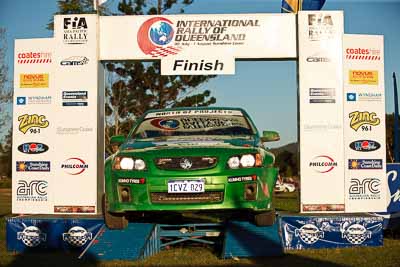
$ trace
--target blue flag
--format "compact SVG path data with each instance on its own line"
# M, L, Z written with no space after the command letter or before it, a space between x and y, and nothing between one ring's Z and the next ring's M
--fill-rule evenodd
M326 0L282 0L282 4L281 11L283 13L296 13L300 10L320 10L323 6Z

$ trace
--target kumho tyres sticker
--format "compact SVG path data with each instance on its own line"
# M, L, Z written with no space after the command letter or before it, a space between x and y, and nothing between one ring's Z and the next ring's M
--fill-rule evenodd
M38 73L36 74L20 74L20 88L48 88L49 86L49 74L47 73Z
M350 84L367 85L378 85L378 71L366 70L349 70L349 82Z
M18 117L18 121L20 122L19 127L19 131L25 134L29 129L31 134L32 133L40 133L40 129L38 128L46 128L50 125L48 119L47 121L45 115L31 114L33 115L25 114Z
M375 112L370 112L366 111L362 112L358 111L354 111L349 114L350 122L350 126L353 130L357 131L361 127L362 131L372 131L372 126L376 126L380 124L380 120Z

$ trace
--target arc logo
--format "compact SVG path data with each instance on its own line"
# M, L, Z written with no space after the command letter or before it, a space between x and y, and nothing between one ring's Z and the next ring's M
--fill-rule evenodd
M87 169L88 169L88 164L83 160L79 158L73 157L75 158L70 158L66 160L62 165L61 163L61 168L64 169L65 172L71 175L78 175L82 173Z
M381 146L377 141L369 140L356 140L358 141L354 141L349 144L349 147L353 150L361 152L369 152L378 150Z
M45 115L31 114L33 115L28 114L24 114L18 117L19 125L19 131L25 134L30 129L32 130L30 132L33 133L40 133L40 129L31 129L31 128L47 128L49 125L49 121L47 120ZM33 130L35 130L37 131L33 131Z
M174 32L173 23L168 19L161 17L155 17L145 21L140 27L138 31L137 37L137 41L140 48L144 54L149 55L155 58L158 57L165 57L165 56L178 54L181 49L170 44L173 40L174 36Z
M320 155L315 157L314 157L312 161L310 161L309 166L310 167L314 169L314 171L318 172L319 173L327 173L331 171L336 167L338 166L337 162L331 157L326 155Z
M375 178L368 178L362 179L352 178L351 180L351 184L349 190L349 194L352 195L361 195L359 196L366 194L379 194L380 192L380 188L379 188L381 184L379 179Z
M380 120L375 112L370 112L366 111L362 112L358 111L354 111L349 114L350 122L350 126L353 130L358 131L358 129L364 125L376 126L380 124ZM367 130L365 131L371 130L371 128L363 128L363 130Z
M33 180L29 182L28 182L24 180L19 180L18 182L17 193L17 201L47 201L47 192L48 182L43 180Z
M46 144L33 142L28 142L30 143L24 143L18 146L18 150L23 153L28 154L40 154L45 152L48 151L49 147Z

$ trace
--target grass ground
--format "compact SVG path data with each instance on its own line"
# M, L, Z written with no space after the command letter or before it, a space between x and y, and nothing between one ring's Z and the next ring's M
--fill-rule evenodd
M11 213L11 191L8 189L0 189L0 266L55 266L59 267L66 266L178 266L297 266L377 266L381 267L388 266L400 266L400 239L385 238L383 247L378 247L358 248L309 250L303 251L287 251L283 257L263 258L233 259L220 259L209 247L176 247L162 252L143 261L120 261L98 262L94 260L78 260L76 255L72 253L20 254L15 254L6 251L5 236L5 217ZM296 193L283 193L276 196L276 208L279 210L294 212L297 210L298 200Z

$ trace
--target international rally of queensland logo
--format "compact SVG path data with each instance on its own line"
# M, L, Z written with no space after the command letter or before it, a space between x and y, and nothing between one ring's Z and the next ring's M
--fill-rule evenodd
M174 32L173 23L169 20L165 18L161 17L155 17L145 21L140 27L138 31L137 38L138 44L143 53L150 55L155 58L160 57L164 57L170 55L174 55L178 53L181 49L170 44L173 40L174 36Z

